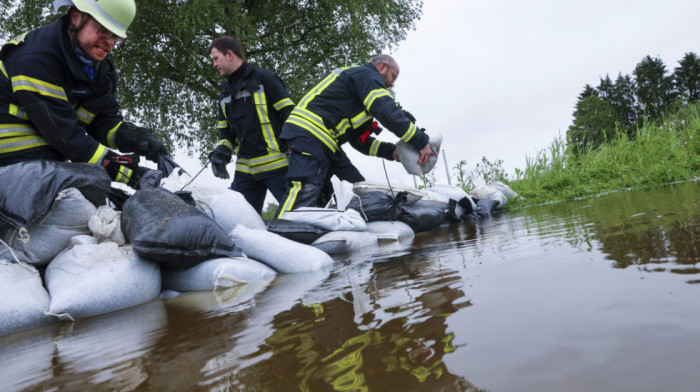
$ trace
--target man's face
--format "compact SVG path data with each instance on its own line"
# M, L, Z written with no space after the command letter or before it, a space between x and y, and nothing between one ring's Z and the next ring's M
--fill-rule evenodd
M114 48L120 38L102 26L90 15L79 12L73 12L71 15L71 20L74 26L81 26L77 31L75 36L78 44L88 57L95 61L102 61Z
M390 88L394 86L394 83L398 77L399 73L399 66L394 67L390 67L387 63L380 63L378 69L384 82L385 88Z
M225 54L221 53L217 48L212 48L210 55L213 61L214 68L216 68L220 75L226 77L233 73L238 67L235 56L230 50Z

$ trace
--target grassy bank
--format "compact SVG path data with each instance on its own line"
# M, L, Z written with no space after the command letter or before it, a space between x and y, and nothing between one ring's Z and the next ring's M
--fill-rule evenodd
M516 207L588 196L610 191L645 186L655 185L695 178L700 175L700 103L685 107L675 115L658 124L651 124L637 130L636 137L631 140L622 135L595 149L576 155L567 150L565 142L560 138L553 141L549 148L543 151L535 157L526 159L526 170L516 170L515 179L502 178L517 192L525 198L512 205Z

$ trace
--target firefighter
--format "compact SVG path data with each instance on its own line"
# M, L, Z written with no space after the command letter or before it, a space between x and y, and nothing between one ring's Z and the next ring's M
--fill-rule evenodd
M290 115L282 130L281 138L288 146L287 192L275 216L279 218L286 212L302 206L317 206L322 196L324 182L337 166L347 167L345 160L349 162L340 145L352 140L351 145L357 148L358 140L370 126L375 118L402 140L420 151L419 165L427 162L433 152L428 143L429 139L424 130L417 127L397 104L389 91L399 74L399 66L391 56L382 54L377 56L367 65L336 69L328 74L301 99ZM387 147L391 148L391 157L398 161L393 145L381 143L373 139L368 146L366 138L360 151L368 155L376 155L388 159Z
M54 23L25 33L7 42L0 51L0 166L31 160L42 160L87 162L102 166L113 180L135 187L144 168L138 166L138 160L120 156L111 149L145 155L148 160L156 161L159 154L168 154L167 148L149 130L124 121L115 98L116 86L116 70L111 54L117 43L126 37L128 27L134 18L136 9L134 0L104 0L97 2L86 0L56 0L53 5L57 11L62 5L70 5L69 11Z
M208 50L218 72L228 80L222 84L218 110L218 128L221 135L216 147L209 155L214 176L224 179L230 178L225 166L231 161L232 154L235 150L237 155L235 174L230 188L241 193L257 212L261 213L267 190L280 202L286 189L285 175L287 168L287 161L284 148L279 139L282 125L292 111L294 104L280 78L270 71L254 67L245 61L240 43L232 37L224 36L213 41Z

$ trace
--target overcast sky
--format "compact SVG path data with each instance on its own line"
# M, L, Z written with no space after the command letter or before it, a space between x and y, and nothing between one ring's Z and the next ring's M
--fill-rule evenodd
M608 74L614 79L618 73L630 74L644 56L660 57L671 73L686 52L700 53L700 0L644 0L640 1L606 0L544 0L523 2L512 0L431 0L424 2L422 18L393 54L401 69L395 88L397 100L417 117L417 123L431 135L443 135L443 145L450 169L459 161L466 160L470 171L485 155L491 162L500 159L509 176L517 168L525 169L525 156L534 157L538 151L548 148L557 135L565 136L578 95L586 84L597 86L600 78ZM386 182L381 160L356 153L348 144L345 150L368 180ZM413 185L413 179L396 162L385 162L392 182ZM229 181L217 180L209 169L196 181L201 184L228 186ZM447 183L443 160L441 156L436 173L438 182ZM198 171L197 163L179 158L192 175ZM396 142L397 138L385 130L379 139ZM233 164L228 169L233 174Z

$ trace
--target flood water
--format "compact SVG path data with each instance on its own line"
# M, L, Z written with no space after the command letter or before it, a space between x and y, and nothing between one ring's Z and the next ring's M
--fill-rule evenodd
M62 323L0 339L0 391L102 390L173 391L674 391L698 391L700 379L700 180L649 189L634 190L524 209L477 222L454 225L418 235L412 242L386 244L377 248L338 257L333 269L324 273L280 276L271 282L248 285L214 293L199 293L173 298L74 323Z

